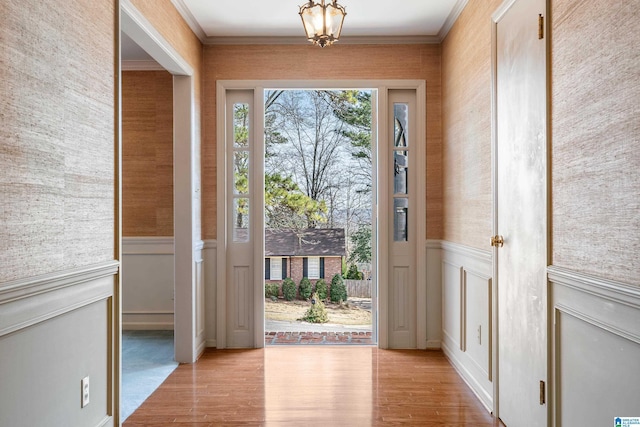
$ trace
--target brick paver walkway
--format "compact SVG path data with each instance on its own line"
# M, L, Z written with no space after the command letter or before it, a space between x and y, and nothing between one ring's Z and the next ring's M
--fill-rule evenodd
M306 344L327 344L329 345L344 344L372 345L371 332L359 331L348 331L344 332L265 332L265 345L283 345Z

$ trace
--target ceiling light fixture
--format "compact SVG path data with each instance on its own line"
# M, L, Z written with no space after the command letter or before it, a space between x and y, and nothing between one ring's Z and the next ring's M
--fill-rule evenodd
M308 40L313 43L322 47L328 46L338 41L341 32L344 19L346 12L344 7L339 5L336 0L331 0L327 5L324 0L317 2L311 0L306 4L301 6L299 11Z

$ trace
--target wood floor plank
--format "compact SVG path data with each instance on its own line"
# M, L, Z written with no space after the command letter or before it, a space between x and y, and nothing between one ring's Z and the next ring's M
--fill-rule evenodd
M179 366L156 391L124 422L124 427L159 426L183 427L234 426L371 426L394 425L499 427L501 423L492 417L458 375L440 351L382 350L373 347L291 346L249 350L207 350L195 364Z

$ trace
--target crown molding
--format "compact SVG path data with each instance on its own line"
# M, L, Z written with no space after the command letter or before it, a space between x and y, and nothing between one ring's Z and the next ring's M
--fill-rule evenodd
M207 36L204 31L195 18L189 9L188 9L183 0L171 0L171 2L196 36L203 44L207 38Z
M455 23L466 6L469 0L458 0L456 4L447 18L438 34L438 38L442 42Z
M121 63L121 70L124 71L165 71L165 68L164 68L154 60L123 60Z
M338 45L385 45L394 44L398 45L403 44L439 44L441 39L437 36L346 36L340 38ZM272 37L258 37L254 36L248 37L208 37L202 42L206 45L312 45L302 36Z

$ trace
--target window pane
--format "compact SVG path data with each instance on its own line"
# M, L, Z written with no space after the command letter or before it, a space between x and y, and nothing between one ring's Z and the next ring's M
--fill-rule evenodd
M394 194L408 194L408 151L394 151Z
M319 279L320 277L320 264L319 257L309 257L308 260L308 278L311 279Z
M233 186L234 190L234 194L249 194L249 151L238 151L233 153L233 168L234 174L233 176L234 182Z
M408 241L408 207L409 203L408 198L394 198L394 241L399 242Z
M282 258L271 258L270 261L270 279L273 280L281 280L282 278Z
M233 242L249 242L249 198L235 198L233 202Z
M408 147L408 137L407 133L408 125L408 104L404 103L394 103L394 147Z
M234 148L243 147L248 147L249 143L249 105L246 103L235 103L233 109L233 132Z

